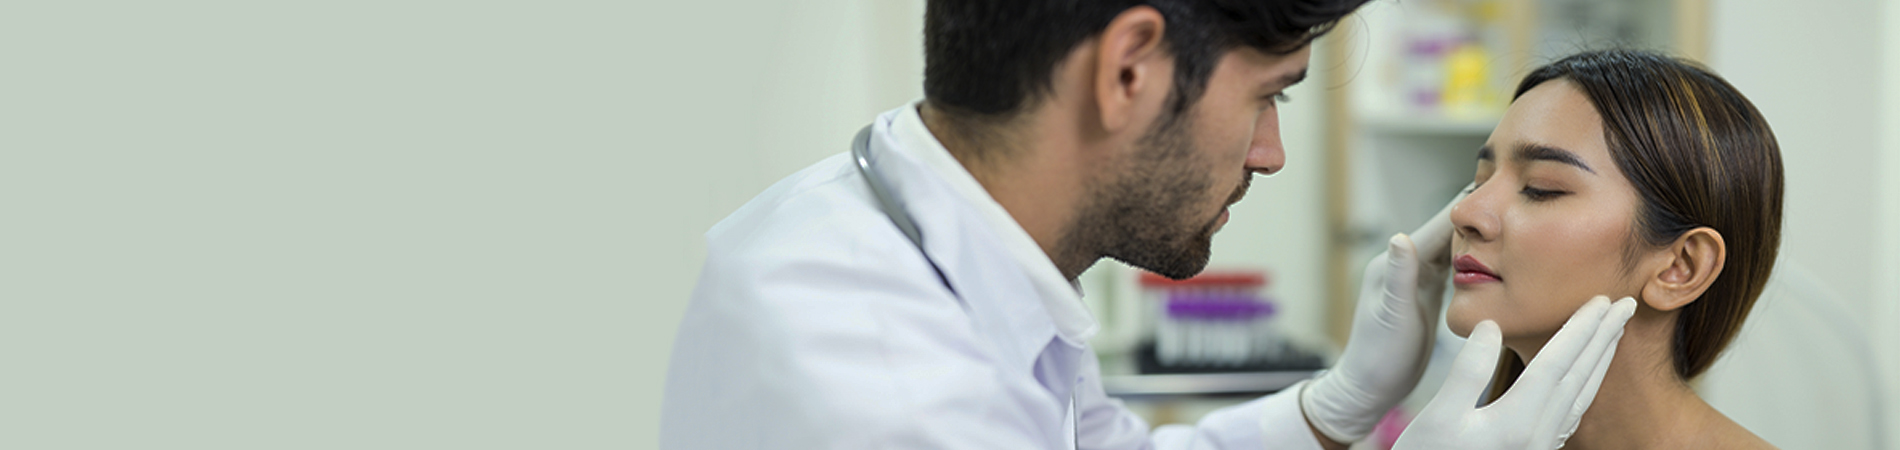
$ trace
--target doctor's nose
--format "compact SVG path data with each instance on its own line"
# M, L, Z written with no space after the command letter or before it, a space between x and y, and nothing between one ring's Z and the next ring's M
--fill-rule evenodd
M1250 142L1246 162L1246 169L1252 173L1263 175L1271 175L1279 173L1286 165L1286 157L1281 138L1276 108L1270 108L1263 114L1254 128L1254 134Z

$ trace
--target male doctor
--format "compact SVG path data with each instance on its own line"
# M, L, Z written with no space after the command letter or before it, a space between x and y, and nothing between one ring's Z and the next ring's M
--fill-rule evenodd
M1080 300L1076 276L1105 256L1176 279L1196 275L1208 261L1210 241L1255 174L1277 174L1284 166L1275 102L1308 71L1310 41L1365 0L929 0L926 15L925 99L877 116L852 151L828 158L777 183L708 232L708 257L672 351L661 424L661 448L873 449L900 448L958 449L1339 448L1366 437L1383 414L1411 391L1423 372L1444 284L1450 227L1443 213L1410 236L1393 236L1389 251L1369 264L1349 343L1332 370L1273 395L1209 414L1195 425L1151 427L1104 393L1090 338L1099 328ZM1484 408L1475 406L1492 372L1500 342L1495 324L1479 324L1438 395L1401 437L1400 448L1543 449L1559 447L1591 400L1633 304L1596 299L1586 304L1536 358L1508 395Z

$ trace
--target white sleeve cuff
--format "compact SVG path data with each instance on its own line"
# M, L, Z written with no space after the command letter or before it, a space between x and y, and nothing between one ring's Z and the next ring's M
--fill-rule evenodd
M1259 416L1259 425L1262 435L1273 449L1321 450L1322 446L1310 427L1300 405L1301 394L1309 381L1300 382L1281 391L1260 400L1262 404Z

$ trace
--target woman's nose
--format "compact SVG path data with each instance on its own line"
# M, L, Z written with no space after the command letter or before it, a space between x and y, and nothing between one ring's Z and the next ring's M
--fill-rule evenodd
M1455 232L1462 238L1469 241L1483 242L1495 239L1498 233L1498 223L1495 207L1495 201L1487 190L1480 186L1452 207L1450 216Z

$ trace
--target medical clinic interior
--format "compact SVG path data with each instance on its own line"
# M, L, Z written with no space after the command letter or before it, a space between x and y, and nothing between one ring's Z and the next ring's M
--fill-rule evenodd
M1104 388L1153 424L1192 423L1209 411L1275 391L1325 368L1344 342L1365 263L1385 249L1388 236L1415 228L1473 180L1475 154L1497 126L1517 82L1532 68L1579 51L1638 47L1701 62L1748 95L1772 126L1786 164L1786 208L1779 259L1766 289L1737 339L1713 368L1692 383L1696 392L1729 417L1781 448L1899 448L1900 338L1885 325L1900 313L1894 161L1900 160L1896 99L1895 2L1668 0L1428 0L1370 2L1315 44L1308 80L1289 91L1279 114L1287 162L1285 172L1256 180L1213 243L1209 269L1197 278L1175 282L1104 258L1081 276L1078 284L1102 330L1090 343L1100 355ZM675 57L724 71L719 82L681 78L669 101L732 120L655 130L671 138L663 171L696 189L671 189L663 254L699 253L698 234L777 180L825 157L845 152L852 133L877 114L923 96L922 2L841 2L780 5L743 33L771 44L719 46L717 51ZM1463 340L1441 324L1433 359L1420 388L1387 419L1398 424L1425 404ZM697 266L664 266L653 304L683 309ZM655 317L653 362L664 361L667 319ZM718 86L721 100L708 102L692 86ZM1250 307L1208 307L1238 297ZM1359 446L1381 449L1377 434Z
M0 8L0 166L0 414L0 448L318 448L591 449L658 448L672 362L697 358L675 345L708 258L707 233L781 179L850 150L855 133L883 113L924 98L926 0L537 1L459 2L425 0L257 3L188 0L183 2L44 2ZM1102 258L1073 281L1098 329L1086 342L1098 358L1101 388L1150 425L1193 424L1213 411L1284 390L1333 366L1349 339L1367 269L1396 233L1411 233L1474 183L1486 143L1507 116L1516 86L1535 68L1584 51L1632 48L1689 61L1719 75L1755 105L1778 143L1785 183L1778 256L1747 321L1708 371L1686 383L1714 409L1780 449L1900 449L1900 138L1900 0L1371 0L1312 43L1307 76L1277 105L1285 168L1256 178L1213 241L1205 272L1178 281ZM1351 448L1388 449L1437 392L1465 340L1439 312L1419 387Z

